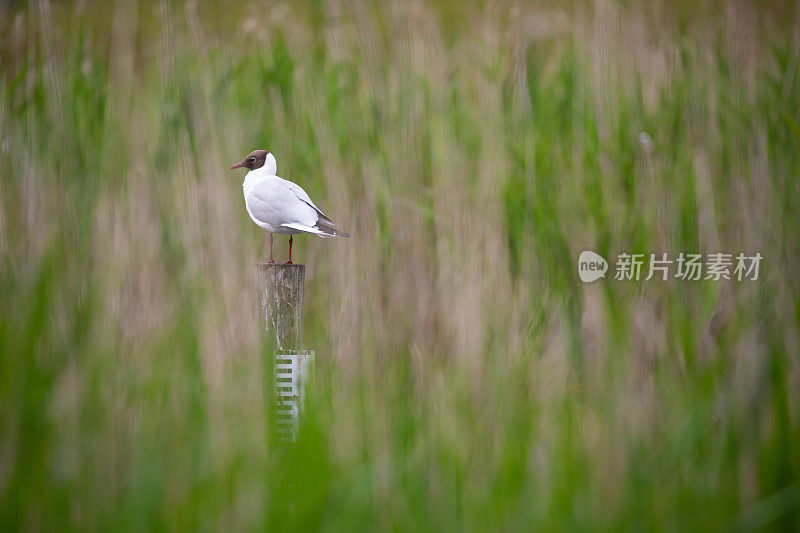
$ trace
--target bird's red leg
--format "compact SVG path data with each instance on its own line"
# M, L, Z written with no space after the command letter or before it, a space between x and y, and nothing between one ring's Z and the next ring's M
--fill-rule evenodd
M292 245L293 239L292 235L290 235L289 240L289 260L284 264L293 264L291 259L292 251Z
M268 263L274 263L273 256L273 235L271 232L269 235L269 239L270 255Z

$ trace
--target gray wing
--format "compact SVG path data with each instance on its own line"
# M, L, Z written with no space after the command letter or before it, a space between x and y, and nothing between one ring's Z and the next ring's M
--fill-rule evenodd
M316 212L322 222L332 225L336 225L333 221L328 218L314 203L304 189L298 185L290 181L281 179L297 196L301 200L313 208Z
M253 216L258 220L276 227L285 224L299 224L305 226L313 227L320 218L317 208L312 204L299 197L294 189L286 185L286 180L258 183L250 192L246 198L247 206Z

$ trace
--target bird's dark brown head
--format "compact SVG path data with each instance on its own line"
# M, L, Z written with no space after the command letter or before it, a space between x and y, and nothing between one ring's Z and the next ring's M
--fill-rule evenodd
M262 150L256 150L252 152L240 163L238 163L230 167L230 169L234 169L244 167L248 168L250 170L254 170L260 168L264 165L269 152L266 150L260 149Z

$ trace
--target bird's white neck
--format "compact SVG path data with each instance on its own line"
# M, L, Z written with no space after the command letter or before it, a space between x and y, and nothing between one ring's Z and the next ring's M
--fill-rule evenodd
M270 173L266 167L262 167L257 169L249 171L245 176L242 186L245 192L249 191L264 179L274 175L274 172Z
M243 188L246 193L265 178L275 176L277 172L277 163L275 158L271 153L267 153L263 166L248 172L243 183Z

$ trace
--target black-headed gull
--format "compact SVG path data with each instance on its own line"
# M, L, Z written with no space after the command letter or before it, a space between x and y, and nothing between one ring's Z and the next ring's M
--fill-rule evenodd
M335 225L314 203L306 192L299 185L276 176L277 166L275 157L266 150L254 150L240 163L233 165L230 169L245 167L249 169L243 183L243 187L246 209L254 223L270 232L269 240L270 248L269 263L274 263L272 255L273 233L289 234L289 259L285 264L291 264L292 244L292 235L300 233L309 233L325 238L341 236L351 237L346 233L330 227Z

